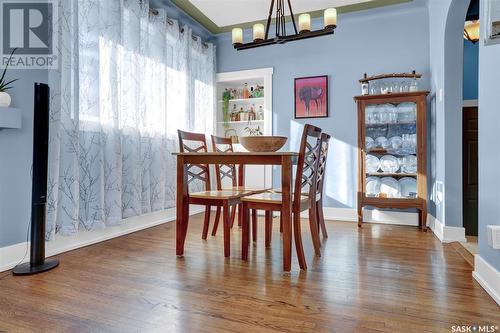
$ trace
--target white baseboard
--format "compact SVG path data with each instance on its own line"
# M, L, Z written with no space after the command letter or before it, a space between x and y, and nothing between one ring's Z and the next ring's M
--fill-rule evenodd
M375 209L363 209L363 221L370 223L388 224L401 225L418 226L418 214L411 212L386 211ZM357 222L357 210L350 208L341 208L325 207L323 209L325 220L343 221L352 222ZM300 215L307 218L308 212L306 211Z
M48 257L79 248L121 236L152 227L175 220L176 212L175 208L165 210L124 219L122 224L117 226L112 226L102 230L90 231L82 231L73 236L62 236L56 235L55 239L46 243L46 256ZM11 269L17 264L29 261L29 255L26 251L29 247L29 242L24 242L1 248L0 249L0 272ZM190 216L204 211L204 207L198 206L190 206Z
M476 254L474 260L475 268L472 274L474 278L483 288L495 301L500 306L500 272L484 260L480 255Z
M429 214L428 217L428 226L442 243L457 242L466 242L465 233L465 228L461 227L456 227L446 226L433 216Z

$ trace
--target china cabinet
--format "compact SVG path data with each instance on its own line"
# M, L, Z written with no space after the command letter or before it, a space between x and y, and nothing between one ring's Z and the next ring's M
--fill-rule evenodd
M427 209L427 157L426 98L429 92L423 91L415 92L402 92L383 94L358 96L354 98L357 104L358 118L358 225L361 226L363 217L362 212L363 207L368 206L383 209L417 209L419 213L419 226L422 230L426 230Z

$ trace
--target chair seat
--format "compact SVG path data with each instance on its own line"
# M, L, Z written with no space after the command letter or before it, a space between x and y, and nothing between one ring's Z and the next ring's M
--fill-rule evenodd
M282 193L282 192L281 188L276 189L274 188L269 190L268 191L268 192L273 193ZM316 201L322 200L321 199L322 195L323 194L318 192L316 195ZM307 197L310 194L302 192L302 195Z
M269 192L263 192L265 193L251 194L253 195L244 196L241 201L250 202L255 202L274 203L278 203L278 204L282 203L282 195L281 193ZM309 200L308 196L302 195L301 196L301 202L306 202Z
M217 190L203 191L191 193L188 196L192 198L205 199L224 200L240 198L249 195L265 191L268 189L260 189L241 187L234 187L232 188Z

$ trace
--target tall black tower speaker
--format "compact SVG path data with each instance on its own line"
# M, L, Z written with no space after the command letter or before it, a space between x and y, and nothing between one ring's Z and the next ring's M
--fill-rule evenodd
M48 85L41 83L35 83L34 92L34 114L33 159L32 194L31 227L30 240L31 238L30 258L30 262L16 266L13 270L13 275L31 275L47 271L58 266L59 262L54 259L45 259L45 218L47 187L48 155L49 127L49 99L50 91Z

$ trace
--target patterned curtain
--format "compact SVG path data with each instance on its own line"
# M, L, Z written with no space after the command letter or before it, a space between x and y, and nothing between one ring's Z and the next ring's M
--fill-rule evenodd
M150 14L148 1L130 0L67 0L59 2L59 69L48 74L51 90L51 111L49 153L49 180L47 214L47 239L51 239L57 233L68 235L76 233L80 230L94 230L121 223L124 218L173 207L175 203L175 160L170 153L178 150L176 132L178 128L208 133L214 128L213 119L215 98L215 47L211 44L203 44L199 37L192 36L188 26L180 30L177 22L169 19L161 9L157 15Z

